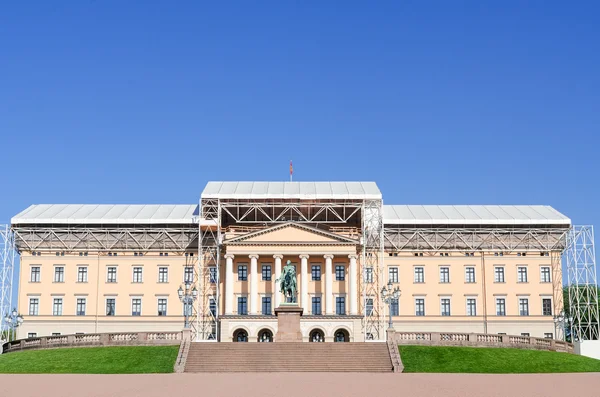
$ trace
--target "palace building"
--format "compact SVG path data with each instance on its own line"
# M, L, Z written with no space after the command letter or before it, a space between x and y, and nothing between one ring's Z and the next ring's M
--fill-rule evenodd
M384 339L390 317L397 332L468 332L562 338L562 327L555 318L563 309L561 258L571 220L549 206L447 205L384 205L382 194L374 182L208 182L197 205L93 205L89 204L33 205L12 218L11 225L20 257L18 308L25 320L18 330L18 338L59 334L181 330L187 317L194 340L243 341L272 341L278 332L275 309L283 302L276 281L288 259L295 266L297 277L297 300L303 311L300 324L303 341L359 341ZM400 288L399 298L386 304L381 294L383 288ZM183 304L178 289L193 295L193 303Z

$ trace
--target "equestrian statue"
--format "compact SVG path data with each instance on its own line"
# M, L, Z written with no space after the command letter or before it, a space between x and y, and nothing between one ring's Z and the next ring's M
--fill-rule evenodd
M283 267L281 275L275 282L279 282L279 288L280 292L284 295L285 299L285 303L297 303L297 299L296 294L297 289L296 270L294 266L292 265L290 260L287 260L286 265Z

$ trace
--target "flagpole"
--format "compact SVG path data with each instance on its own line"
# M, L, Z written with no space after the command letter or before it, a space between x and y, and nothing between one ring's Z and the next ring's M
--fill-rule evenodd
M293 180L292 178L293 174L293 169L292 160L290 160L290 182L294 181Z

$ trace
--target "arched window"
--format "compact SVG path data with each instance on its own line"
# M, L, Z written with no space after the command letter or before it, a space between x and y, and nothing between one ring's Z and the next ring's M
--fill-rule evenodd
M342 329L339 330L334 333L334 341L337 342L349 342L349 335L347 331Z
M264 329L259 332L258 341L259 342L273 342L273 335L271 331L267 329Z
M323 331L319 330L320 329L316 329L312 331L311 332L309 336L309 341L312 342L324 342L325 340Z
M242 329L239 329L234 332L234 336L233 338L234 342L248 342L248 335L246 331Z

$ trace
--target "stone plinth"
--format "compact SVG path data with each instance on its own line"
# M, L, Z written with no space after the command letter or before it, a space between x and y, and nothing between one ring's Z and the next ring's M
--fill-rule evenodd
M275 338L275 342L302 342L302 335L300 327L300 318L304 310L296 304L282 304L274 310L278 321L278 330Z

